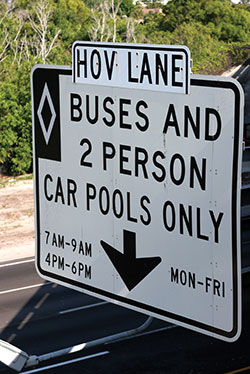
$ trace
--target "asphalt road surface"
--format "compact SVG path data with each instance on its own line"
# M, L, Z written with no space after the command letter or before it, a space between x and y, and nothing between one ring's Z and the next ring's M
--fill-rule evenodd
M30 354L39 355L137 327L145 321L147 317L139 313L134 312L51 283L43 281L36 273L32 259L27 262L0 265L1 280L0 297L0 338L6 340ZM93 374L146 373L194 374L199 373L237 373L245 373L250 371L246 368L250 367L250 351L249 347L250 335L250 281L244 277L243 298L243 324L241 338L236 343L226 343L156 319L155 318L148 329L137 336L89 350L83 350L76 354L71 354L52 361L48 361L38 367L26 369L22 373L70 374L87 373ZM10 374L15 372L1 364L0 369L1 374Z

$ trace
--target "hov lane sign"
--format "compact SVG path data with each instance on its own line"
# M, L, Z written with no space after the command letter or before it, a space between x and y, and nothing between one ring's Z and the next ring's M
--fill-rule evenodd
M72 78L74 83L90 84L123 88L136 89L156 90L165 92L180 93L186 94L190 92L190 72L191 68L190 57L190 50L185 46L175 46L153 45L121 43L111 43L87 42L77 41L73 44L72 51L72 61L73 73Z
M72 70L67 67L39 65L33 69L32 80L35 196L36 208L36 264L39 274L44 278L136 310L227 341L236 340L240 334L241 322L240 204L240 192L243 95L240 86L234 80L222 78L193 76L191 80L190 95L152 91L72 83Z

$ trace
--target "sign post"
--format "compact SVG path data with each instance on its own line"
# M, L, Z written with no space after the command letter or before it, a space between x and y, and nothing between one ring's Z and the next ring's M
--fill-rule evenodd
M215 77L193 76L184 92L172 92L172 85L164 87L153 83L149 85L149 66L152 56L147 49L141 52L139 71L144 71L143 78L137 89L123 82L121 88L115 79L107 83L108 65L111 72L116 56L121 57L116 45L109 45L105 63L105 53L95 44L87 46L76 43L74 49L79 65L73 65L73 74L69 67L37 65L32 71L34 156L36 217L36 263L39 274L44 278L170 322L228 341L234 341L239 337L241 326L240 189L243 96L241 88L234 80ZM106 70L97 72L103 83L98 84L96 67L91 71L91 58ZM123 59L131 54L135 51L128 48L123 54ZM86 65L86 76L87 82L83 81ZM148 80L143 89L144 79ZM175 79L181 81L180 74Z

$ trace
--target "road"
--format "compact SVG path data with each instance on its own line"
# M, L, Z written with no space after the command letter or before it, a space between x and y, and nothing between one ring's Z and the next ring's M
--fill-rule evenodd
M33 260L0 267L1 277L0 300L1 309L0 328L1 334L0 338L10 342L30 354L38 355L98 338L136 327L145 321L145 316L86 295L42 280L36 273ZM130 338L125 340L76 354L72 354L58 360L44 363L44 368L40 371L30 369L22 372L31 373L42 372L47 374L110 373L186 373L228 373L234 370L250 366L249 346L250 332L250 295L249 288L250 282L244 280L243 297L243 328L241 338L235 343L226 343L155 319L148 329L137 337ZM9 374L13 372L2 365L0 369L1 374Z
M130 313L124 309L89 296L60 286L53 283L43 281L36 273L34 267L34 261L30 262L24 263L1 268L1 286L0 290L1 304L1 338L21 348L29 353L38 354L75 344L101 336L119 331L119 323L124 320L123 324L125 328L131 328L135 324L142 322L145 318L137 313L130 312L133 316L133 320L132 325L130 318L126 322L126 317ZM34 343L34 337L39 341L39 345Z
M42 280L36 273L33 260L26 262L19 262L10 266L0 265L1 279L0 298L1 308L0 331L0 338L13 344L30 354L38 355L98 338L136 327L145 321L145 316L86 295ZM164 322L158 322L157 326L166 326Z

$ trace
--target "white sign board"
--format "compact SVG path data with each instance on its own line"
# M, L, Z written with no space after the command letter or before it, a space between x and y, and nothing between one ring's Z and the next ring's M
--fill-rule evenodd
M97 43L76 41L73 45L72 52L72 59L73 73L72 78L74 83L92 84L97 85L110 86L122 88L155 90L159 91L186 94L190 92L190 52L188 48L184 46L173 46L120 43Z
M241 292L240 234L240 191L243 93L237 82L231 79L196 76L192 76L190 95L85 84L72 83L72 72L68 67L38 65L33 69L32 77L35 199L36 203L36 262L38 271L42 277L121 305L228 341L236 340L240 334L241 324L240 296Z

